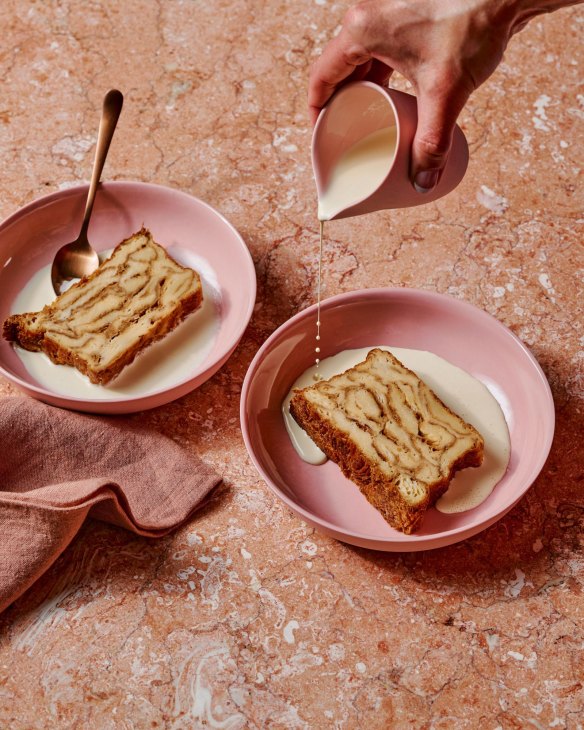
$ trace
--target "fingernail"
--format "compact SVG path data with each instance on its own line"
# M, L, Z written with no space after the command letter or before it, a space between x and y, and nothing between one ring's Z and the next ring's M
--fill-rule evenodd
M439 170L427 170L425 171L421 171L416 174L414 181L414 187L418 193L424 194L430 192L437 184L439 176Z

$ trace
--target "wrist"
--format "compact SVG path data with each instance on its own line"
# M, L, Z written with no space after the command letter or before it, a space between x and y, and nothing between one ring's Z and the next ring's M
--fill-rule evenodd
M580 2L578 0L495 0L492 4L494 7L494 17L508 24L512 34L521 29L533 18L539 15L551 12L557 9Z

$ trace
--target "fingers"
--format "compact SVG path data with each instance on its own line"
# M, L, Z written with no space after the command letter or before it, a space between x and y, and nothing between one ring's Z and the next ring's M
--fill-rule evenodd
M371 62L370 67L365 77L369 81L384 86L387 84L394 70L385 63L375 58Z
M457 117L467 101L469 94L464 88L443 83L441 86L419 87L417 100L418 114L417 129L412 148L412 158L411 175L415 189L422 194L428 192L436 186L446 163L450 149L453 132Z
M371 56L364 47L354 40L344 28L338 36L328 43L322 54L314 64L311 70L309 81L308 101L311 117L314 124L320 111L335 91L337 86L354 74L358 68L371 61Z

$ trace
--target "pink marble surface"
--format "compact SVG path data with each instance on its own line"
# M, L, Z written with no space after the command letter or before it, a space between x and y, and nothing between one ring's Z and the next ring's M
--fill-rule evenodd
M0 218L44 193L88 180L98 111L105 89L118 85L127 99L105 172L110 179L135 179L173 186L203 198L231 220L247 241L258 273L258 301L249 329L232 359L202 388L167 406L134 417L211 461L225 477L224 485L204 512L173 536L157 541L140 540L121 530L91 521L45 577L0 617L0 728L503 728L580 728L584 726L582 422L582 156L583 126L581 9L568 9L536 21L512 43L499 70L473 98L460 119L472 153L466 179L451 196L427 206L332 223L325 251L325 296L364 287L405 285L445 292L475 304L498 317L530 347L550 379L556 405L557 431L549 460L533 488L509 515L485 532L459 545L427 553L387 555L349 547L320 535L293 516L266 488L247 456L238 427L239 394L246 369L259 346L278 325L315 300L318 240L305 98L308 66L342 17L345 5L324 0L263 3L235 0L210 3L149 1L105 2L6 0L1 5ZM2 380L0 392L8 398L16 391Z

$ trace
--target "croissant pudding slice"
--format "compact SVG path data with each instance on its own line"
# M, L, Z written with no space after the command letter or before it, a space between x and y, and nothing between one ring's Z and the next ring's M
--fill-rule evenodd
M12 315L4 321L3 337L27 350L44 352L57 364L71 365L89 378L92 383L104 385L110 382L146 348L172 331L185 317L199 308L203 300L201 279L197 272L179 264L157 243L147 229L143 229L121 242L95 272L76 283L39 312Z
M481 465L484 451L483 439L476 429L450 410L422 380L386 350L372 349L363 361L343 373L295 392L290 404L290 413L328 458L338 464L345 476L354 482L369 501L393 528L409 534L419 528L425 513L447 489L456 471L466 467Z

